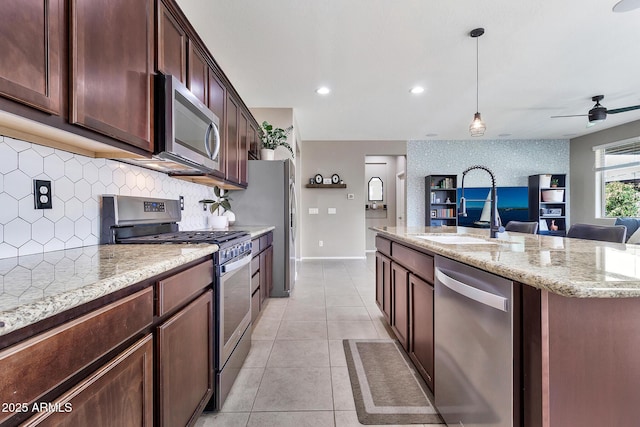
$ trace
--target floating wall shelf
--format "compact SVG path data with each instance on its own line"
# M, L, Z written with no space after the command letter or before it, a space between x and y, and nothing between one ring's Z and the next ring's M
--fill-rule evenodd
M306 184L306 188L347 188L347 184Z

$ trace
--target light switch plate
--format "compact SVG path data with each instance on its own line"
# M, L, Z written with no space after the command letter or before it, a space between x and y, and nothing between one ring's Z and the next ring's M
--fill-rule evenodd
M326 213L331 214L336 214L337 211L336 208L328 208L328 212Z
M309 208L308 211L309 214L312 215L317 215L319 212L318 208Z

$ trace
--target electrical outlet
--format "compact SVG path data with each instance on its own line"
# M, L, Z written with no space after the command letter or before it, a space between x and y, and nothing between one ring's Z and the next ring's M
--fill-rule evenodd
M354 200L355 198L355 194L353 193L348 193L347 195L347 199L350 200Z
M183 211L184 209L184 198L183 196L179 196L180 204L180 210ZM206 205L205 208L206 210Z
M34 209L52 209L52 200L51 181L45 180L33 180L34 184Z
M319 240L319 247L323 247L323 241L321 240Z

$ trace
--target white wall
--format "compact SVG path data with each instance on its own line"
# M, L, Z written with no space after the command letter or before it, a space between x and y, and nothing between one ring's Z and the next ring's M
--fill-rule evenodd
M202 205L197 201L206 198L214 198L212 188L172 178L165 174L111 160L86 157L0 135L0 258L4 258L98 244L100 222L99 207L101 194L114 194L176 199L184 195L185 205L180 226L184 230L205 228L208 214L202 210ZM33 180L37 179L52 180L53 209L41 210L34 209Z
M436 140L430 141L414 140L407 143L407 226L424 226L425 198L424 177L431 174L458 174L458 186L461 186L461 174L468 167L474 165L485 165L494 172L497 186L528 186L528 175L548 173L569 173L570 168L569 147L569 140ZM474 187L489 187L491 183L489 175L481 171L474 171L469 173L465 179L465 186Z
M360 258L365 256L365 211L364 206L366 202L365 183L365 156L370 155L406 155L406 141L305 141L300 144L301 151L299 167L301 171L300 224L301 258L355 257ZM325 177L329 177L336 172L347 185L347 189L309 189L304 186L318 172ZM319 209L319 215L309 215L308 210L312 207ZM337 215L328 215L327 210L330 206L337 209ZM355 194L353 200L346 199L349 193ZM321 239L324 244L322 248L318 243Z
M640 136L640 120L607 129L570 140L571 152L571 167L572 173L570 179L571 190L570 201L572 208L571 223L586 223L612 225L616 219L598 218L599 214L596 204L596 197L597 189L594 169L595 165L595 154L593 147L599 145Z

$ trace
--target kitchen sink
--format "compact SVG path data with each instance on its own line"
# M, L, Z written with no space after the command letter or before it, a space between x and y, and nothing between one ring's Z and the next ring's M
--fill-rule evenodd
M466 244L473 244L494 245L498 242L489 241L485 239L464 235L415 235L411 237L413 237L431 241L436 243L457 245Z

